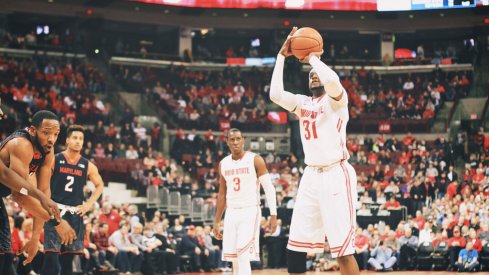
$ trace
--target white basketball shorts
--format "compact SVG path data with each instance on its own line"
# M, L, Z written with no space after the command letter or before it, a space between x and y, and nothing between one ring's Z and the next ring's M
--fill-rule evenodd
M223 252L222 257L224 261L231 261L236 260L239 255L246 253L250 261L260 261L259 248L259 238L261 215L261 210L260 206L251 206L253 207L238 208L240 209L227 208L225 213L223 233Z
M325 240L327 238L331 249L331 253L334 258L354 254L355 250L354 242L355 238L356 214L356 204L358 195L356 190L357 178L353 167L346 160L339 163L322 169L315 167L306 167L300 183L292 217L288 244L287 248L292 251L303 252L323 253Z

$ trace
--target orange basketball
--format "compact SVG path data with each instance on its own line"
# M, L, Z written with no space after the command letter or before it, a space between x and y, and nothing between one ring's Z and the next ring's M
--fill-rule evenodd
M290 46L292 51L293 55L300 59L304 58L312 52L320 52L323 48L323 41L322 37L319 32L312 28L308 27L304 27L296 31L291 38Z

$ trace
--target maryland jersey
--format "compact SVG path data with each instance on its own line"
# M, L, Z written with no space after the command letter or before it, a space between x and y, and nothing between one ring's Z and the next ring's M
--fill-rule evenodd
M83 193L83 189L87 181L88 168L89 162L86 158L80 156L80 158L75 163L70 163L63 153L59 153L55 155L55 162L53 174L51 178L51 197L55 202L70 206L77 206L82 204L84 198Z
M350 157L346 147L346 127L349 117L347 107L339 108L335 111L329 101L335 100L324 94L323 96L315 99L307 96L300 96L300 103L293 112L300 118L300 131L305 157L305 164L315 166L327 166L342 160L346 160Z
M259 205L259 194L260 188L254 164L255 153L250 152L246 152L240 160L233 160L231 155L227 156L220 162L221 166L221 174L225 179L227 188L226 199L226 204L228 208L241 208Z
M43 163L45 159L46 155L44 153L43 149L39 147L35 144L32 145L37 148L41 153L35 153L33 156L31 161L29 165L29 171L30 175L34 174L37 170ZM26 129L23 129L15 131L9 136L3 140L0 144L0 152L6 144L10 141L16 138L24 138L28 140L32 144L30 136ZM3 197L7 196L11 193L10 189L2 184L0 184L0 196Z

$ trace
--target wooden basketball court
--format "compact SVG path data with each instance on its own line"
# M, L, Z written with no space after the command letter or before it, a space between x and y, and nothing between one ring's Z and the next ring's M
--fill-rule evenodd
M391 274L414 275L440 275L457 274L457 272L435 271L404 271L382 272L366 271L362 271L361 274L368 274L372 275L377 274L384 274L382 275ZM288 274L286 269L273 269L271 270L253 270L251 274L276 275L283 275ZM213 272L209 273L184 273L180 275L196 274L215 275L232 275L232 272ZM340 272L317 272L311 271L306 274L309 275L322 274L329 275L340 275ZM489 274L489 272L477 272L475 273L469 273L472 274Z

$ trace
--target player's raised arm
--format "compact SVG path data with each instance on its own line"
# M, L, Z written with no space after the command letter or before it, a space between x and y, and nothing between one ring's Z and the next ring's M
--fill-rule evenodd
M269 174L264 160L260 155L256 155L254 159L254 163L257 175L258 180L262 186L264 190L266 196L267 202L269 206L271 218L270 221L270 230L272 233L275 232L277 225L277 214L276 195L276 191Z
M339 76L328 66L320 60L321 52L317 53L312 53L301 62L308 62L317 74L320 80L323 84L325 90L329 97L330 97L336 101L335 107L343 107L347 106L348 102L346 93L340 82Z
M219 240L222 239L222 235L220 231L220 227L222 216L226 207L226 195L227 189L226 182L221 172L221 165L220 163L218 168L219 182L219 189L217 201L217 205L214 222L214 227L213 229L215 238Z
M300 103L300 97L284 90L283 79L284 62L285 58L292 55L290 48L290 38L294 33L298 29L295 26L290 33L288 37L284 43L278 55L277 54L277 59L272 76L270 88L270 99L275 103L287 110L293 112Z
M88 212L94 203L98 200L101 195L103 191L104 184L103 180L100 175L97 167L91 162L89 162L88 167L88 179L93 183L95 187L95 191L94 191L89 199L82 205L78 206L78 213L82 216L87 212Z

